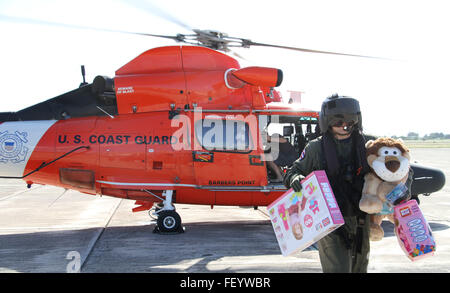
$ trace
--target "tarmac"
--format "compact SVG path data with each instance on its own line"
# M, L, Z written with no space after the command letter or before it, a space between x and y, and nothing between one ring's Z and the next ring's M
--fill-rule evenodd
M20 180L0 179L0 273L63 273L70 272L93 273L171 273L176 272L199 273L322 273L318 251L312 247L288 257L282 256L265 207L251 208L216 206L212 209L208 206L176 204L177 211L181 216L185 230L183 234L169 235L153 233L155 223L146 212L131 213L135 201L88 195L56 187L35 185L28 189L25 182ZM434 256L413 262L407 258L399 246L391 222L382 222L385 233L383 240L371 243L371 250L368 273L446 273L450 272L450 161L450 148L420 149L410 149L413 159L423 165L444 170L447 182L443 189L427 197L420 195L421 208L432 229L437 248Z

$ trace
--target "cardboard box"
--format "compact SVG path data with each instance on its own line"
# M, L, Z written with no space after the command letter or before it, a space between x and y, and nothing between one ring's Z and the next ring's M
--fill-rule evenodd
M301 182L303 187L302 191L298 193L290 189L267 207L276 236L278 242L283 255L287 256L304 249L316 242L323 237L344 224L344 220L336 201L327 177L325 171L315 171L310 174Z
M429 256L433 255L436 249L436 244L433 237L432 232L419 207L415 200L410 200L394 207L395 231L399 243L406 256L413 261Z

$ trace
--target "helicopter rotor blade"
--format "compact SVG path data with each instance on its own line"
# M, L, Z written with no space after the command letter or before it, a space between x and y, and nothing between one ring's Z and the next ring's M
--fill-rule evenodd
M316 53L323 54L336 55L354 57L378 59L388 60L388 58L379 57L363 55L352 54L335 52L318 50L302 48L287 46L278 45L261 43L251 41L246 39L242 39L243 43L243 47L256 46L272 47L277 48L292 50L304 52L309 53Z
M62 27L74 29L91 30L103 32L121 33L126 34L146 36L156 37L163 38L172 39L176 41L182 41L178 35L176 36L161 35L145 33L125 31L121 30L115 30L103 28L99 28L87 26L83 26L77 25L54 22L42 20L27 18L13 16L1 15L0 13L0 21L6 21L32 24L43 25L58 27Z
M125 3L134 7L142 11L143 10L148 12L154 15L164 19L170 22L178 25L190 31L193 31L192 27L182 21L174 16L153 4L145 1L137 0L126 0Z
M249 60L245 58L241 55L237 53L237 52L233 50L229 50L229 52L228 53L242 60L249 61Z
M231 47L239 47L248 48L251 46L256 46L269 47L292 50L309 53L314 53L344 56L366 58L386 60L393 60L388 58L370 56L344 53L319 50L310 49L279 45L255 42L247 39L231 37L224 33L216 31L208 30L193 29L161 10L157 9L162 12L159 14L166 15L170 19L176 22L187 29L191 30L196 34L177 34L176 36L162 35L146 33L117 30L61 23L35 19L4 15L0 14L0 21L5 21L43 25L89 30L127 34L164 38L193 45L198 45L222 51L229 52Z

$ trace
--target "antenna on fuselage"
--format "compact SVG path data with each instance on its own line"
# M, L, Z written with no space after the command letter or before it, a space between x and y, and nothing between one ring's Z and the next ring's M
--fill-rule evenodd
M81 85L78 87L80 87L84 86L88 84L85 80L85 69L84 65L81 65L81 70L83 82L79 84Z

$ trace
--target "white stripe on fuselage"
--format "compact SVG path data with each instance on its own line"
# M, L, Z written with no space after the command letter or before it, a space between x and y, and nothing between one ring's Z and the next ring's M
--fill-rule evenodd
M19 177L23 176L24 171L30 157L39 141L46 132L57 120L46 120L44 121L24 121L4 122L0 124L0 176L15 177Z

